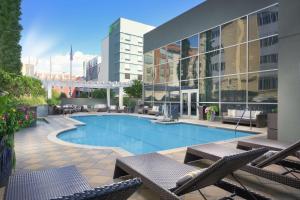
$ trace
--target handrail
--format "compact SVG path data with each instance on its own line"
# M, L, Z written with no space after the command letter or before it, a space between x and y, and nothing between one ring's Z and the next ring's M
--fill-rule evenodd
M250 130L252 130L252 113L251 109L247 108L246 107L243 111L243 112L236 125L234 130L235 132L235 139L236 137L236 132L240 122L242 119L246 111L249 110L250 112Z

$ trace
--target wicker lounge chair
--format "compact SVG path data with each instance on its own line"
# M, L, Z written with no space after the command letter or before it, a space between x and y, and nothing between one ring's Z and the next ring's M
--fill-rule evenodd
M118 112L117 106L115 105L110 105L108 111L111 112Z
M263 168L264 166L272 164L277 162L290 154L293 151L290 149L286 151L283 151L268 158L260 164L259 163L254 166L250 165L246 165L240 169L242 170L255 175L292 187L300 189L300 180L296 178L277 173ZM243 150L227 147L223 145L217 144L205 144L196 146L188 147L186 153L184 163L188 163L194 161L202 159L207 159L213 161L217 161L222 158L231 155L239 153L246 152Z
M119 113L126 112L127 112L126 109L127 111L126 106L120 106L118 107L118 111Z
M266 149L258 149L256 150L250 151L231 156L225 157L201 172L196 176L182 185L177 187L178 180L188 173L196 171L196 168L183 164L157 153L153 153L128 157L118 158L115 165L114 178L117 178L129 174L135 177L140 177L145 185L152 190L158 193L162 199L175 200L181 199L182 195L189 193L193 191L199 190L200 194L203 195L199 189L212 185L219 187L247 199L252 199L253 195L257 199L267 199L267 198L249 191L225 181L221 180L228 175L233 175L233 172L266 152Z
M148 114L151 115L159 115L159 106L153 106L152 109L148 110Z
M107 110L107 106L104 104L95 104L94 109L96 112L106 112Z
M273 140L264 138L251 138L247 139L243 139L238 141L237 148L245 150L251 150L252 148L256 148L265 147L271 150L279 151L287 148L294 144L292 143L282 142L277 140ZM294 153L298 158L300 158L300 150ZM300 140L295 143L299 143L299 147L300 145Z
M25 200L46 200L50 199L65 200L76 200L91 199L104 200L113 199L124 200L131 196L142 183L140 179L133 179L93 189L87 182L84 177L82 177L74 165L61 168L57 168L39 171L35 171L17 174L10 177L6 188L5 197L6 200L16 200L20 199Z

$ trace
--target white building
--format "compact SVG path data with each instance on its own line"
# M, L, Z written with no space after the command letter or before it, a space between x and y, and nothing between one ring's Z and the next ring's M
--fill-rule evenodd
M143 35L153 29L154 27L134 21L122 18L120 18L111 25L109 30L109 34L102 42L102 63L100 69L100 81L117 81L124 82L137 79L142 80L143 70Z
M85 62L85 76L87 81L94 80L92 81L99 80L100 80L100 73L101 61L101 57L99 57L97 56Z
M35 68L33 64L23 64L22 67L22 74L26 76L34 76L34 68Z

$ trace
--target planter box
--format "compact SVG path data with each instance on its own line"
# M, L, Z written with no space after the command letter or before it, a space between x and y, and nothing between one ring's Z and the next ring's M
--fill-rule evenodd
M267 137L269 139L277 140L278 136L278 114L276 113L269 113L267 117L268 119L267 124L268 122L268 126Z
M0 187L6 186L8 182L8 179L12 172L12 168L13 150L7 147L6 147L5 143L6 141L6 137L2 137L0 140Z

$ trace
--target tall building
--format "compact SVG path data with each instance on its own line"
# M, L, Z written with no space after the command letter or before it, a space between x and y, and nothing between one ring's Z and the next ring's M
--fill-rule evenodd
M33 64L23 64L22 67L22 74L26 76L34 76L34 68L35 68Z
M101 67L100 72L101 81L117 81L124 82L137 79L142 80L143 70L143 35L155 27L151 26L137 22L123 18L119 18L110 26L109 31L109 36L102 41L102 63Z
M300 82L299 67L300 59L295 52L299 52L300 36L299 12L300 2L295 0L288 1L280 0L229 0L225 1L215 0L208 0L176 17L144 35L144 92L143 96L145 104L154 105L161 105L166 103L180 108L181 115L185 117L197 117L197 105L217 105L222 113L230 109L243 109L260 110L267 112L278 109L279 139L290 141L297 139L296 130L297 119L300 111L296 102L300 102L300 92L299 88Z
M101 57L95 57L85 62L86 76L86 81L92 81L90 80L97 81L100 79L101 58Z

